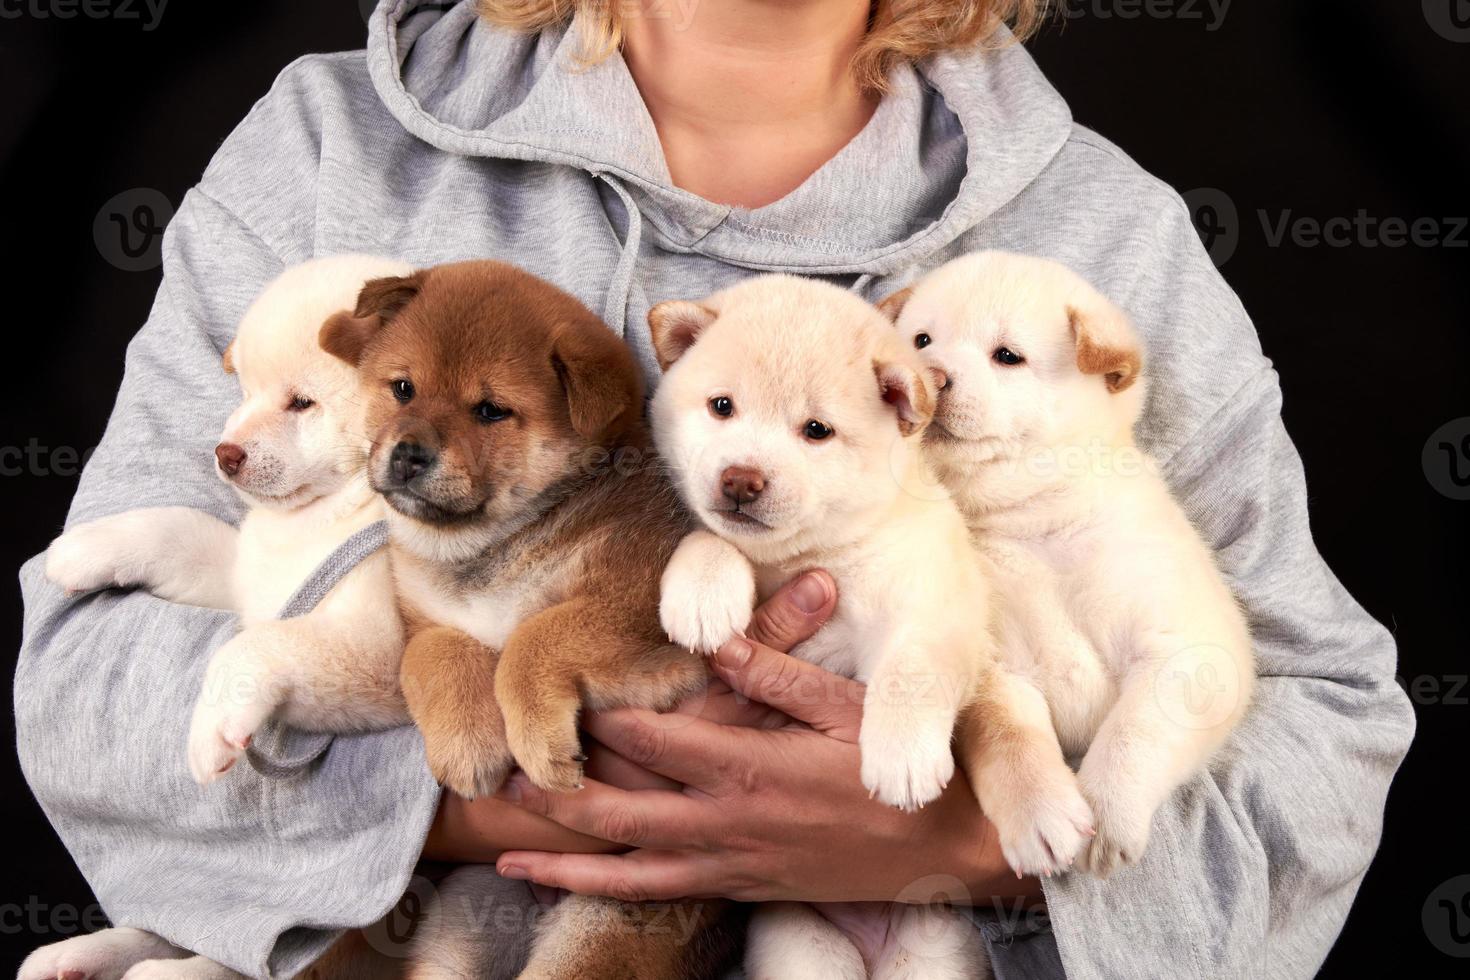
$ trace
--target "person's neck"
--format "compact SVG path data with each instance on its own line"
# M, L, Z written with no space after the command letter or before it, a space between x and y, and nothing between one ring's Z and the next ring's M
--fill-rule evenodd
M672 16L625 13L623 55L657 129L674 185L717 203L756 208L785 196L836 154L868 123L878 98L857 86L850 70L851 58L867 29L868 0L725 0L716 4L700 4L686 20L677 15L681 5L645 6L650 11L672 6Z

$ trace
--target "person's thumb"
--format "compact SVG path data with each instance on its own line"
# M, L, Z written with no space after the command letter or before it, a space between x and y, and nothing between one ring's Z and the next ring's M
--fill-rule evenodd
M837 599L835 582L827 572L818 570L804 573L781 588L756 610L745 635L749 640L788 654L796 645L812 636L831 616Z

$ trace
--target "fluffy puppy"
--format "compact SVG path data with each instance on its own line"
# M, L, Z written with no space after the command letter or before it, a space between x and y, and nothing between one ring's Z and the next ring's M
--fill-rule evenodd
M975 745L982 758L1047 758L1030 746L1051 737L1014 716L994 666L986 613L989 591L958 509L930 474L919 447L935 401L934 387L915 352L871 305L836 286L789 276L762 276L698 302L660 303L649 315L655 349L666 374L651 407L656 440L686 502L706 526L681 542L662 579L661 621L675 643L709 652L746 627L756 602L803 570L820 567L834 575L841 599L831 622L795 652L805 659L868 684L860 739L862 782L880 801L910 810L938 797L954 772L951 738L961 710L981 702L993 720L990 740ZM863 976L862 961L830 920L790 903L763 907L752 919L747 967L756 977ZM903 960L927 962L925 976L971 976L983 963L971 925L951 916L946 940L916 907L896 917L890 962L876 963L873 975L888 976ZM1057 848L1078 846L1090 816L1058 751L1047 769L1012 768L1009 779L1018 800L1034 807L1039 838L1055 837Z
M192 721L187 757L195 779L207 784L231 768L263 724L275 716L299 730L338 732L392 727L408 719L397 681L403 641L386 552L367 559L346 575L310 613L293 619L275 619L294 591L345 539L382 517L382 504L368 485L360 463L361 413L355 373L317 346L320 327L333 314L352 305L366 280L408 271L400 262L350 254L315 260L287 270L253 301L222 361L239 379L244 399L228 420L215 453L217 475L238 492L249 508L239 530L202 511L179 507L134 510L78 525L53 542L47 554L47 576L73 593L117 586L143 588L164 599L237 612L243 629L212 655ZM137 929L110 929L43 948L29 958L20 975L27 980L67 975L114 976L140 961L192 958L138 970L201 978L236 977L234 972Z
M642 387L632 356L622 342L572 296L507 264L479 260L368 282L353 311L335 317L321 329L321 346L358 370L371 440L368 469L371 484L388 505L392 562L410 638L403 658L402 683L411 714L423 732L433 771L449 788L466 796L491 793L517 763L539 787L565 792L581 785L583 756L576 731L579 710L628 705L665 709L707 682L703 665L666 641L657 619L658 576L690 522L654 464L642 421ZM568 899L546 918L534 949L527 976L612 976L626 963L643 963L640 976L700 976L713 969L732 943L682 942L647 927L641 907L592 899ZM719 902L692 909L702 926L719 918Z
M882 303L902 338L945 376L936 419L925 438L925 452L959 502L999 591L998 623L1001 658L1023 687L1038 717L1049 719L1067 755L1083 756L1078 777L1096 816L1096 832L1080 864L1098 875L1141 858L1154 812L1175 788L1204 765L1245 711L1255 675L1247 623L1206 546L1132 436L1144 404L1142 345L1124 314L1080 277L1055 262L988 251L955 260Z

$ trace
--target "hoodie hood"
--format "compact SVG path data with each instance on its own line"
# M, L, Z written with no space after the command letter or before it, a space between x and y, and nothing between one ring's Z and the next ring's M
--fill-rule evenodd
M1020 193L1060 151L1071 133L1070 111L1020 44L989 52L946 53L898 70L870 122L848 145L788 196L758 209L743 209L713 203L673 186L654 125L621 56L615 55L592 67L580 65L577 21L533 35L516 34L483 24L471 0L448 4L409 0L382 0L371 17L367 64L384 105L410 133L440 149L459 154L567 165L606 180L641 220L630 224L630 237L647 224L664 248L697 253L755 270L824 274L890 275L947 246Z

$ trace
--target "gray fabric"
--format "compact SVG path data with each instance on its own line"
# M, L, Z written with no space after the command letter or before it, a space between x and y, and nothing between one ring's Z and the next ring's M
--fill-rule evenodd
M167 231L163 288L148 322L130 346L116 410L73 503L71 522L144 505L185 504L233 520L239 505L210 472L209 445L238 394L218 359L250 297L286 264L334 251L386 252L423 264L483 255L514 261L570 290L623 332L656 382L645 316L653 301L700 296L760 269L821 275L878 299L950 257L985 246L1041 254L1073 265L1131 313L1150 346L1151 397L1141 432L1250 611L1262 676L1256 705L1217 762L1161 810L1143 863L1102 882L1068 874L1046 884L1051 923L994 942L1006 978L1113 977L1309 977L1332 944L1379 839L1384 794L1413 734L1412 711L1394 681L1395 645L1333 578L1311 542L1301 464L1279 420L1280 387L1246 314L1205 255L1180 198L1110 144L1078 125L1023 49L940 57L900 74L867 130L788 198L752 211L713 205L671 186L652 124L622 61L568 71L564 32L517 38L475 24L470 6L397 1L377 8L367 51L305 58L291 65L223 146ZM384 913L406 885L438 798L413 729L335 739L316 764L280 780L246 769L205 790L190 782L183 757L185 727L207 655L234 630L228 615L167 604L137 592L68 597L47 583L36 560L22 570L27 619L15 691L20 757L36 794L114 921L150 929L254 976L293 974L342 927L366 925Z

